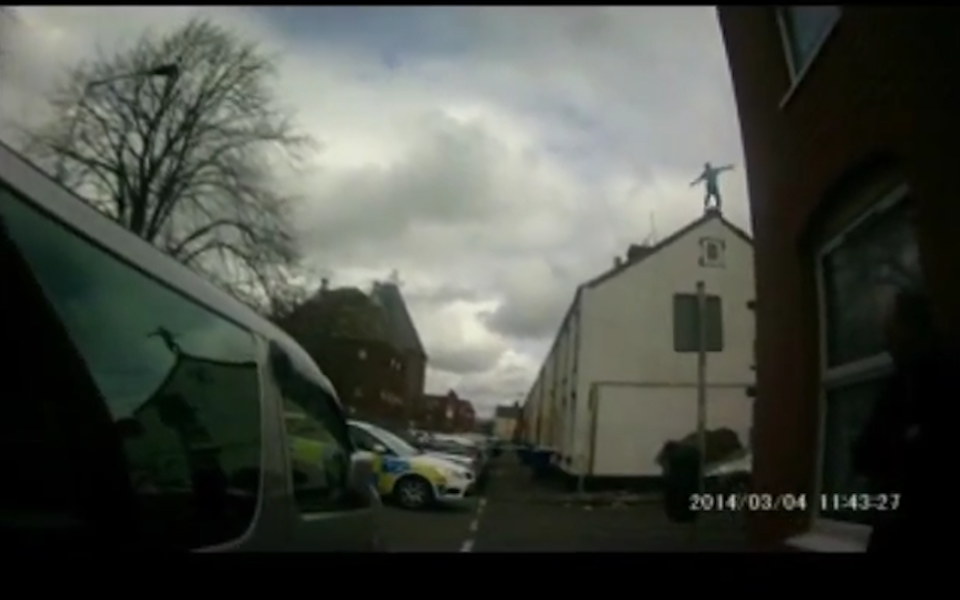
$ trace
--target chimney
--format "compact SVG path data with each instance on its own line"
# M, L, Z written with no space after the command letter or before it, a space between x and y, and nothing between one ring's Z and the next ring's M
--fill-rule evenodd
M641 259L648 255L653 250L648 244L631 244L627 251L627 259L630 263Z
M329 290L329 279L325 277L321 279L321 288L320 288L322 292L325 292Z
M620 268L618 267L622 266L623 261L621 257L620 256L616 256L615 258L614 256L614 267L616 268Z

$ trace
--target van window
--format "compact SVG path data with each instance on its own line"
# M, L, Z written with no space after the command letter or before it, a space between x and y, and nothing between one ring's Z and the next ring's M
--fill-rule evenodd
M196 548L237 540L250 526L256 509L260 475L260 402L254 340L250 333L152 279L0 188L0 217L84 360L124 440L130 482L136 491L143 532L153 543L181 548Z
M319 384L295 368L287 355L277 345L271 345L271 370L279 386L284 402L288 464L294 485L295 500L301 513L310 513L345 510L367 506L368 502L358 497L350 485L351 455L354 448L349 438L345 419L336 400Z
M384 447L383 443L378 440L371 434L360 427L355 425L350 425L349 433L355 447L366 452L374 452L377 446Z

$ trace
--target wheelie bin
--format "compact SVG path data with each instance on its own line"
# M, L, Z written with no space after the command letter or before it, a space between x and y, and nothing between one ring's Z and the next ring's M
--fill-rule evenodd
M532 475L534 479L543 479L549 474L554 452L550 449L538 448L531 451L530 464L532 468Z
M525 444L523 445L518 445L516 449L517 454L520 461L522 465L527 466L531 466L532 460L533 450L529 444Z

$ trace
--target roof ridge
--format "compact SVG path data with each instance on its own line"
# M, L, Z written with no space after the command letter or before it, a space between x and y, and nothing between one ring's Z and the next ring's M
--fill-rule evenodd
M426 352L415 323L400 289L393 281L377 282L371 293L371 297L379 301L386 318L390 337L398 349L417 352L425 357Z

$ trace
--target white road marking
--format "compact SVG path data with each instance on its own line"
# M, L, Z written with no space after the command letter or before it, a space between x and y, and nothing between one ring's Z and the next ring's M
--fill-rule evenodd
M465 540L462 545L460 551L463 552L472 552L475 542L474 538L476 533L478 532L482 514L487 502L486 498L481 497L478 501L475 518L471 522L469 526L469 530L472 535Z

